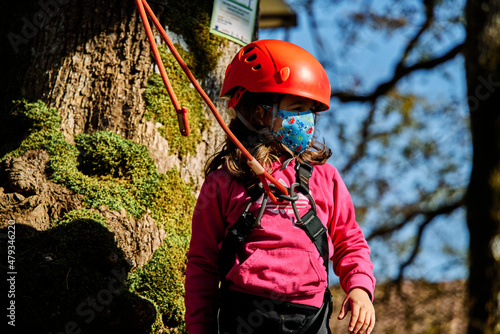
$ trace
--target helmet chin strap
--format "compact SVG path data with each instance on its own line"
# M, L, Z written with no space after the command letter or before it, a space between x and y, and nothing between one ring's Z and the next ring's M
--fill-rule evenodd
M268 139L273 139L271 132L271 127L264 128L260 130L258 130L251 124L248 121L240 112L231 107L230 111L234 112L239 120L250 130L258 134L262 134L263 135Z
M275 101L277 102L274 102L272 112L272 121L270 127L270 131L273 132L274 130L274 124L277 114L279 105L279 101Z

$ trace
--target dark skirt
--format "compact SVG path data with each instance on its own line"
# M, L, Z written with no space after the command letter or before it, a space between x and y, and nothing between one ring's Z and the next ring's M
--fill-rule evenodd
M331 314L331 296L328 290L325 294L325 303L321 308L305 305L287 302L277 299L266 298L234 291L226 290L220 297L220 302L218 316L218 334L279 334L283 333L292 334L330 334L329 323L329 318Z

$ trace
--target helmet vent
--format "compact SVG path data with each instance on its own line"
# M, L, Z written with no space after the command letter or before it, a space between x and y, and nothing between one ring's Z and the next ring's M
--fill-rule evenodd
M257 70L261 69L261 64L257 64L256 66L252 67L252 70Z
M253 46L250 47L244 50L243 54L246 54L253 50L255 47Z
M257 55L255 54L253 54L251 55L245 59L246 62L250 62L255 60L257 57Z

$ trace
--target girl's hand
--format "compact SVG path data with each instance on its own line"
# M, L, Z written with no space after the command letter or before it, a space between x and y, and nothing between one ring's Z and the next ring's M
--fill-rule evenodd
M368 294L364 289L358 288L353 288L344 299L338 318L340 320L344 319L348 312L351 311L351 319L349 325L349 332L356 334L361 334L363 333L370 334L375 326L375 310Z

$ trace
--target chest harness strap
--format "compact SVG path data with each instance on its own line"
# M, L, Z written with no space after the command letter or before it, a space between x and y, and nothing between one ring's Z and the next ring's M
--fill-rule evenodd
M286 200L290 201L296 218L296 225L303 230L314 244L322 257L326 272L328 278L328 263L329 253L327 233L327 229L317 216L316 204L309 191L309 181L314 167L306 162L302 163L296 162L296 182L290 186L290 196L278 195L276 196L282 200ZM241 246L253 229L259 225L267 203L268 197L260 185L247 188L251 197L244 210L241 216L229 230L222 244L219 254L219 270L223 289L227 283L225 278L234 264L237 255ZM301 217L296 206L296 201L299 197L295 190L299 191L308 197L311 207L306 214ZM264 193L263 202L256 218L249 210L254 201L258 199L263 192Z

